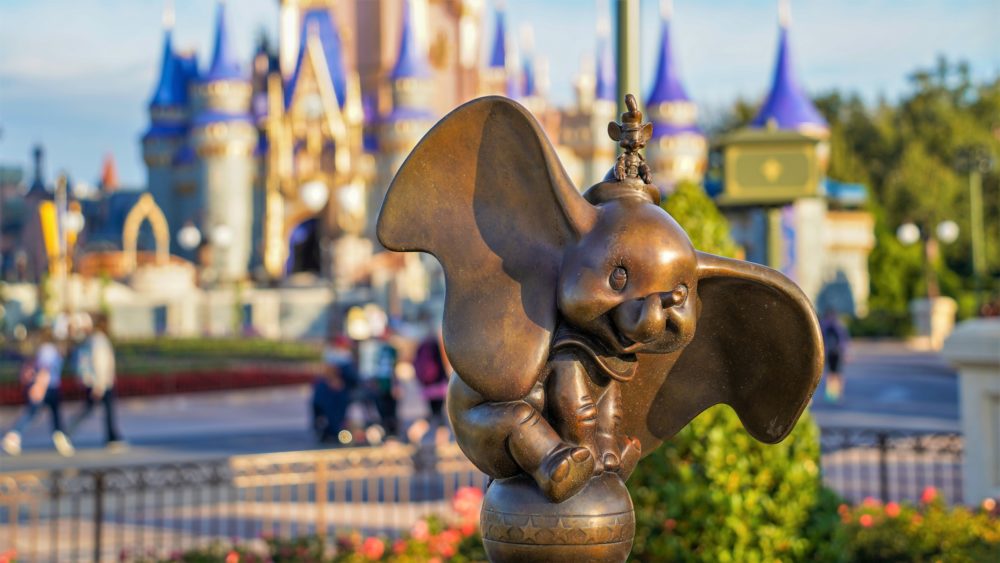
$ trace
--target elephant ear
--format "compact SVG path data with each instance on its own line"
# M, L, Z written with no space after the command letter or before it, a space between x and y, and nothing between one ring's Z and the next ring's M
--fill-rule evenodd
M538 123L521 105L502 97L486 97L468 103L451 112L426 134L402 165L389 188L379 216L377 234L384 247L398 251L426 251L441 262L447 283L443 333L444 346L452 365L465 383L492 402L524 398L537 380L546 361L557 316L556 289L564 248L593 226L597 210L583 199L568 177Z
M627 429L642 441L644 453L649 453L662 441L670 438L702 411L718 403L728 404L735 410L747 431L758 440L774 444L788 435L813 394L823 370L823 345L817 318L808 299L792 281L777 271L758 265L699 252L699 277L697 293L700 301L700 313L693 339L683 350L670 355L641 357L638 374L632 383L640 383L626 395L627 407L635 410Z

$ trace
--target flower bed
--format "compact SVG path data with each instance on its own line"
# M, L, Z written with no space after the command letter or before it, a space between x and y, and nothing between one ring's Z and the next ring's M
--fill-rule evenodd
M838 510L847 539L848 555L850 561L950 561L961 562L1000 561L1000 513L996 499L985 499L975 511L965 507L948 508L934 488L926 488L919 504L882 503L870 498L855 507L841 504Z

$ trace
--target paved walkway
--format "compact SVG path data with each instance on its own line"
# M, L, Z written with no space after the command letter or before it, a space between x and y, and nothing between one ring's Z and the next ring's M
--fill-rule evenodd
M131 447L123 453L110 453L102 447L99 411L81 427L74 439L78 455L63 459L52 450L48 412L41 413L24 437L24 453L15 459L0 453L0 471L83 467L221 458L229 455L310 449L318 447L308 429L309 386L144 398L123 399L119 403L120 426ZM853 342L845 366L845 395L839 403L829 403L824 399L822 385L811 408L821 427L868 427L944 431L958 430L958 389L955 373L937 353L913 351L900 342L885 341ZM0 429L7 429L20 410L15 407L0 408ZM79 408L79 404L68 403L64 415L68 420Z

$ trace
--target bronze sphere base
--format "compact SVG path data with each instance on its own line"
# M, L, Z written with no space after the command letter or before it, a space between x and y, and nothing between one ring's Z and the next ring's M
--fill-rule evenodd
M532 479L523 475L493 482L486 493L481 514L481 527L484 546L490 561L494 563L517 562L625 562L630 552L634 535L635 525L632 501L620 477L612 472L593 477L580 492L564 502L556 504L546 499Z

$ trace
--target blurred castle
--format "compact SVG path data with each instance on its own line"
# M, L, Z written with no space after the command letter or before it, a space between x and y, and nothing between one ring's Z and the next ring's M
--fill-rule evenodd
M142 140L149 190L167 218L175 244L183 227L193 224L205 238L202 251L180 250L185 258L205 260L209 272L220 278L239 279L257 267L273 280L304 270L347 283L371 257L373 220L391 178L414 145L439 117L459 104L482 94L505 94L519 99L540 118L577 181L583 187L602 178L614 157L614 146L606 140L606 123L615 117L615 73L607 24L600 35L595 72L584 71L578 80L576 106L560 111L546 104L546 60L533 54L529 34L521 44L522 58L513 54L503 12L497 11L491 33L483 32L482 2L475 0L388 0L382 1L280 0L279 42L275 51L262 39L247 73L234 55L228 31L225 4L218 3L213 51L207 69L199 70L194 53L177 50L172 41L172 16L168 11L159 79L149 106L150 126ZM649 113L657 126L649 157L659 180L666 188L681 180L699 181L705 166L706 139L695 124L696 110L680 83L670 50L666 19L656 86L649 100Z
M143 217L155 218L157 206L171 254L199 264L202 284L250 279L272 283L300 279L306 271L342 290L370 282L384 270L421 277L427 264L379 253L373 235L374 221L389 181L414 145L441 116L463 102L482 95L498 94L516 98L539 118L574 181L582 190L601 179L614 161L614 145L607 140L607 123L617 117L616 71L607 16L599 25L593 56L586 59L575 83L576 101L568 108L555 108L548 103L547 59L535 53L530 32L516 45L499 3L487 30L483 0L280 0L278 45L261 38L250 61L241 61L234 52L224 2L216 5L213 48L206 65L199 65L197 54L173 44L173 13L168 4L158 78L149 103L149 125L141 140L152 203L143 204ZM671 39L671 2L662 0L656 68L644 108L655 129L646 153L657 185L668 194L680 182L702 183L726 214L748 259L782 269L824 306L863 312L868 290L867 257L873 243L871 216L862 210L867 190L826 179L828 126L797 82L791 59L787 5L783 2L777 60L770 91L750 127L710 140L697 124L697 107L684 89ZM88 228L121 228L130 205L138 208L139 194L119 191L84 206ZM396 291L422 287L402 281Z

